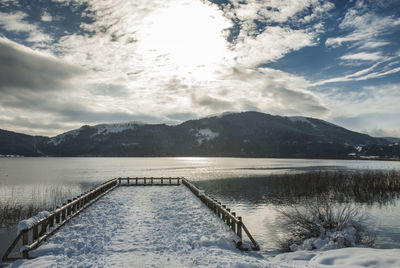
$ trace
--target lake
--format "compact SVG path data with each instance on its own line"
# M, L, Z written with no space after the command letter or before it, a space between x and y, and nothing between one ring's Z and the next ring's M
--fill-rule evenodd
M181 158L0 158L0 202L14 202L27 205L33 202L40 204L53 203L60 204L106 180L117 177L178 177L184 177L192 181L227 205L243 217L244 222L261 246L261 250L264 255L270 256L278 253L277 241L286 230L276 209L285 205L275 202L264 194L268 191L268 176L279 174L292 174L315 171L339 171L350 172L360 170L400 170L400 162L392 161L348 160L331 160L244 158L205 158L183 157ZM377 233L376 246L380 248L391 248L400 246L400 203L398 197L387 204L361 203L355 204L369 216L370 224ZM3 225L0 229L0 254L2 254L15 237L16 226Z

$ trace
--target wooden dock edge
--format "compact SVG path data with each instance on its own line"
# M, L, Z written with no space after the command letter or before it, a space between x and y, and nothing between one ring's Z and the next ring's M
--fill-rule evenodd
M117 179L112 179L77 197L72 200L68 200L68 203L62 205L62 207L56 209L48 216L42 219L33 225L21 230L16 238L4 254L2 258L2 262L13 261L23 258L29 258L29 251L37 248L40 244L57 231L74 217L93 204L103 196L111 191L116 187L118 187L118 183ZM8 257L12 252L18 243L18 242L22 240L22 246L20 250L22 257Z
M59 208L55 209L50 215L42 219L33 225L25 229L20 231L16 238L1 258L3 262L14 261L23 258L29 258L29 251L35 249L44 241L56 232L74 217L93 204L102 197L117 187L122 186L175 186L184 185L224 222L225 222L240 239L236 244L237 248L243 250L247 250L242 243L242 231L244 231L252 243L252 250L259 250L260 248L258 244L254 239L244 224L240 216L236 216L235 212L231 212L230 209L223 205L215 199L210 197L188 180L186 178L174 177L176 178L168 177L138 177L132 178L128 177L124 178L118 177L105 182L91 190L65 203ZM19 241L22 241L22 246L20 252L23 255L20 257L8 257L12 253Z
M206 204L208 208L212 211L225 223L232 229L232 231L241 239L235 243L237 247L242 250L247 250L243 245L242 238L243 236L242 231L244 231L250 240L252 244L251 248L255 251L260 250L259 244L255 240L243 222L241 216L237 216L235 212L231 212L230 208L228 208L216 199L209 196L202 190L201 190L188 180L182 177L182 184L189 188L195 196L199 198L202 202Z

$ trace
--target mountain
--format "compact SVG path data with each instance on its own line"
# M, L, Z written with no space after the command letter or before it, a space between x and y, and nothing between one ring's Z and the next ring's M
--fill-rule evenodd
M1 130L0 128L0 155L13 155L34 156L38 156L42 155L38 149L37 144L43 144L49 140L49 138L40 136L32 136L24 134L16 133L11 131Z
M44 154L50 156L224 156L247 157L346 157L350 155L359 155L368 156L372 152L376 155L377 148L388 148L392 143L384 138L376 138L349 130L319 119L304 117L287 117L277 116L255 112L243 112L241 113L226 113L196 120L190 120L178 125L150 124L135 122L116 124L103 124L92 126L85 126L51 138L26 136L26 141L21 139L13 139L24 144L25 151L18 152L14 150L14 154L33 155ZM7 142L1 141L0 146L0 154L4 154L3 147ZM385 150L390 153L395 153L397 150ZM14 141L13 149L17 148Z
M385 139L391 143L396 143L400 142L400 138L390 137L384 137L384 139Z

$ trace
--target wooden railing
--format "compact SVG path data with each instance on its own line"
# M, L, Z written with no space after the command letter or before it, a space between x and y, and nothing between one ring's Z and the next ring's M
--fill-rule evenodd
M237 244L238 248L243 249L242 246L242 231L244 231L250 240L252 244L252 250L261 250L258 244L252 236L247 228L244 224L240 216L236 216L236 212L230 212L232 211L220 202L213 198L207 195L201 190L193 184L187 179L183 178L182 183L190 189L201 201L207 205L210 210L211 210L231 228L238 236L241 240Z
M19 257L9 257L18 243L22 241L22 246L19 254L22 253L22 258L29 258L29 251L30 251L36 248L48 237L53 234L65 224L82 211L91 205L100 198L118 186L118 179L112 179L85 193L72 200L68 200L68 203L62 205L62 207L56 209L48 216L42 219L36 223L20 231L17 237L5 253L2 258L3 261L13 261L21 258Z
M129 177L125 178L118 178L118 184L121 186L177 186L181 184L182 178L176 177L177 178L167 177L138 177L132 178Z

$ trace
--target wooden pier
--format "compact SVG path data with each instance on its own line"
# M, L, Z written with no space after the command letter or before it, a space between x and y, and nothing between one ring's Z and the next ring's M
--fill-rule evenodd
M53 211L50 215L42 219L36 223L20 231L16 238L2 257L2 261L13 261L23 258L29 258L29 252L35 249L44 241L56 232L74 217L97 201L102 197L117 187L126 186L178 186L182 184L185 186L211 210L226 224L230 227L233 232L237 235L239 239L236 243L237 247L242 250L246 250L242 243L243 231L251 241L253 250L260 250L259 246L244 224L241 217L237 215L219 201L207 195L187 179L183 178L162 177L158 178L134 177L136 178L127 177L125 178L114 178L77 197Z

